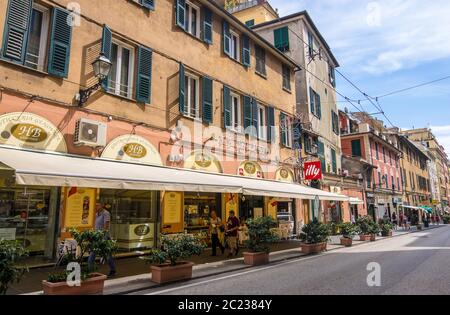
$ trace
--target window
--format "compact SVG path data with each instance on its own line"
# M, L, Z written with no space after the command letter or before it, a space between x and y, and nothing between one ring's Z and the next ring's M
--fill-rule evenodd
M334 111L332 111L332 128L333 132L337 135L339 135L339 119L337 113Z
M267 139L267 131L266 112L266 107L261 105L258 105L258 136L259 138L264 140Z
M34 3L31 17L31 21L29 33L26 53L25 60L25 66L41 71L44 71L45 63L46 59L47 43L49 27L49 10L39 5L35 4Z
M192 35L196 37L200 38L200 12L199 7L196 6L189 2L186 2L186 7L185 30Z
M379 187L383 186L382 185L382 179L381 172L378 172L378 179Z
M236 61L240 61L240 45L239 36L235 33L230 31L231 35L230 45L231 49L231 58L235 59Z
M334 174L337 174L337 160L336 151L333 149L331 149L332 165L332 170Z
M263 48L257 45L255 45L256 63L256 72L261 75L266 76L266 68L265 51Z
M282 119L281 124L282 131L281 135L282 137L281 141L283 145L289 148L292 148L293 132L293 118L288 116L283 113L282 112L281 119Z
M335 68L331 65L329 63L329 78L330 82L334 88L336 87L335 70Z
M357 157L362 157L361 145L361 141L359 139L357 140L353 140L351 141L352 151L352 156Z
M310 89L310 109L312 114L318 118L321 119L321 102L320 95L317 93L311 88Z
M401 190L400 179L401 178L397 177L397 190Z
M154 0L132 0L135 2L148 9L154 10Z
M384 176L385 181L385 185L386 189L389 189L389 185L388 176L386 173Z
M282 66L283 82L283 88L289 91L291 90L291 71L289 67L283 64Z
M185 110L184 115L191 118L198 119L200 118L199 101L199 78L195 76L190 74L185 74Z
M376 157L377 160L379 160L379 156L378 143L375 143Z
M277 29L274 30L274 46L279 50L282 52L286 52L289 51L289 29L287 26Z
M391 178L392 190L395 190L395 183L394 176L391 176Z
M109 77L108 82L108 91L114 94L129 98L131 98L132 93L133 71L134 67L133 63L134 59L134 49L121 43L117 42L113 42L111 48L111 58L112 66Z
M313 58L314 52L314 38L312 33L310 32L308 32L308 50L310 58Z
M327 168L326 167L325 150L325 146L323 142L319 141L318 142L318 154L321 164L321 168L323 172L326 172Z
M372 174L371 172L367 172L367 180L366 178L367 184L367 188L370 188L368 189L372 188Z
M255 25L255 20L253 19L251 20L249 20L245 22L245 23L247 27L251 27Z
M241 102L241 98L238 94L231 93L231 129L238 132L241 132L242 126L242 122L241 115L242 111Z

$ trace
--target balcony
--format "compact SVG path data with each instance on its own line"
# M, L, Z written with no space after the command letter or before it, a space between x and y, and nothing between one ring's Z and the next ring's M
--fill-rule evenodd
M257 5L262 4L266 2L266 0L251 0L245 1L245 0L243 2L233 5L234 4L230 4L228 8L227 6L226 9L227 11L232 14L249 8L253 7Z

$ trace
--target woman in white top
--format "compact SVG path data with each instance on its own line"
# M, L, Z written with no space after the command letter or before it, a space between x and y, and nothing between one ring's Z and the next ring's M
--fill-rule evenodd
M223 223L222 221L217 215L215 211L211 211L210 228L211 239L212 247L212 255L210 256L217 256L217 247L218 245L221 250L222 254L224 254L225 249L224 247L219 240L219 230L222 225L223 227Z

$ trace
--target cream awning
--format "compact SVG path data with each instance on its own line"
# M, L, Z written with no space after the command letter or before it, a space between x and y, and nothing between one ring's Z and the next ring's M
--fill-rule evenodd
M133 163L77 156L57 153L41 152L0 146L0 161L14 170L16 183L20 185L64 187L85 187L115 189L184 191L199 192L232 193L242 193L248 195L268 196L273 197L307 199L315 199L317 195L320 200L349 201L347 196L335 194L301 185L289 183L248 178L243 177L159 166L145 165Z
M353 205L363 205L364 203L365 202L357 198L351 197L349 199L349 203Z

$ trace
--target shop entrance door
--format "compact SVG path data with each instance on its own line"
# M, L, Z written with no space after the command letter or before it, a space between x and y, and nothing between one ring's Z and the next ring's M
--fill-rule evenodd
M264 209L264 199L263 197L255 196L246 196L240 200L240 217L245 220L251 218L255 218L255 216L257 216L261 215L261 208L262 209ZM265 214L263 213L262 213L263 216Z

